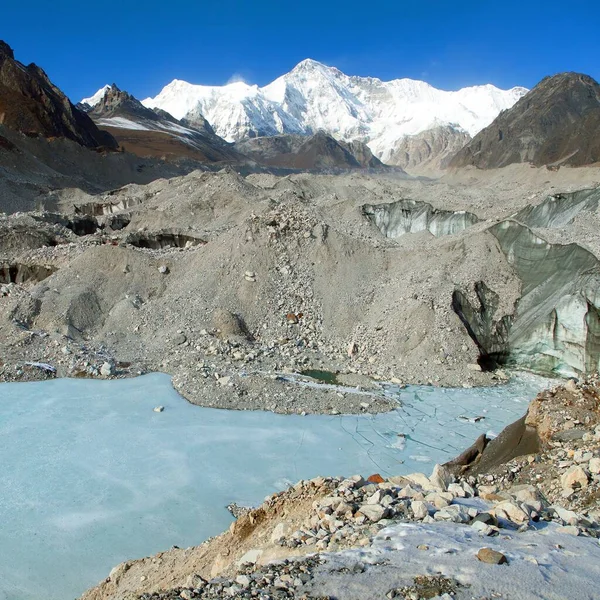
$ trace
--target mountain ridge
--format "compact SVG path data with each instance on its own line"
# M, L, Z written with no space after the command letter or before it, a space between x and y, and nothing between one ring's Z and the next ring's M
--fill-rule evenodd
M492 123L481 131L451 159L449 166L455 168L473 166L484 169L503 167L513 163L529 162L535 166L547 165L552 166L564 165L579 166L600 162L600 139L597 135L600 125L600 85L591 77L580 73L565 72L543 78L531 91L508 110L501 112Z
M488 84L452 91L438 90L426 82L404 78L385 82L375 77L348 76L335 67L330 67L311 59L304 59L290 71L263 87L239 81L222 86L202 86L175 79L165 86L157 96L141 101L147 108L162 108L177 118L187 117L193 125L193 113L200 114L209 121L216 133L228 141L240 141L247 138L287 134L311 135L322 129L341 141L356 141L367 143L377 158L385 162L393 155L396 143L407 135L413 135L439 125L452 125L473 135L492 121L500 111L513 105L527 90L519 86L505 91Z
M89 148L103 147L114 150L118 145L111 135L98 129L91 119L84 113L77 109L62 92L52 83L43 69L33 63L26 66L15 59L13 49L6 43L0 40L0 123L8 128L28 135L49 138L63 137Z

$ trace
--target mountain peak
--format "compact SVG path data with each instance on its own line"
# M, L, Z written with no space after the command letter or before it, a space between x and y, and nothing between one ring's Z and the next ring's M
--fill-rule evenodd
M325 70L330 70L331 68L324 64L317 61L313 59L307 58L298 63L292 70L292 72L304 71Z
M110 85L106 84L99 89L96 93L91 96L87 98L83 98L80 102L80 104L85 105L92 107L96 106L104 97L107 91L111 89Z
M500 168L513 163L530 163L536 166L561 164L579 166L600 161L600 143L596 134L600 125L600 85L591 77L580 73L566 72L546 77L509 109L499 114L491 124L477 134L472 141L453 157L450 166L457 167L472 165L481 168Z
M4 42L0 42L0 112L2 124L6 127L29 135L50 138L66 138L88 147L103 147L116 148L117 144L110 134L100 131L88 116L72 105L66 97L50 80L44 71L33 63L26 67L16 59L10 46Z
M14 53L11 47L5 42L1 40L0 41L0 60L7 58L14 59Z

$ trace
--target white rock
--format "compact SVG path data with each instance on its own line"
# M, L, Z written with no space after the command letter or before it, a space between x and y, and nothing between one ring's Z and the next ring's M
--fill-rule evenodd
M525 523L529 521L529 516L518 506L512 502L508 501L504 501L495 506L494 511L497 518L503 518L517 524Z
M157 406L152 410L155 412L160 413L164 411L164 406Z
M447 491L449 485L453 482L454 478L453 476L447 468L439 464L436 464L433 469L432 473L429 479L432 485L442 491Z
M588 485L588 477L582 466L572 466L561 478L561 485L564 490L571 490L577 488L586 488Z
M274 528L270 538L272 543L275 543L282 538L286 537L290 531L290 525L284 522L280 522Z
M410 506L413 513L414 518L420 520L424 519L429 513L427 503L423 501L413 501Z
M104 362L101 367L100 369L100 373L101 375L106 377L114 375L115 371L115 368L113 364L108 362Z
M385 508L377 504L365 504L360 507L359 512L366 517L372 522L377 522L381 520L385 514L387 512Z
M589 471L593 474L600 474L600 458L592 458L589 462Z

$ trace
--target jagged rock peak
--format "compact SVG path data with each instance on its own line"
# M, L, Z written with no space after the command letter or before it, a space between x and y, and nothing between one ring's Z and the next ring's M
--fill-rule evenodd
M117 116L142 118L155 121L160 118L156 112L143 106L139 100L129 93L120 89L115 83L105 88L104 94L96 104L91 109L89 113L92 117L99 118L108 118Z
M11 47L5 42L1 40L0 41L0 61L4 60L6 58L14 59L14 53Z

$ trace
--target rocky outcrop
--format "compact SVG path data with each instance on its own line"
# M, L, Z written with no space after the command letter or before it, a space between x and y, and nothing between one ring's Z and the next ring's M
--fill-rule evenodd
M424 231L428 231L435 236L450 235L463 230L479 221L475 214L464 211L447 211L435 209L428 203L411 200L402 200L394 203L374 205L363 205L362 210L363 214L379 229L382 234L389 238L397 238L408 233L416 233Z
M377 159L366 145L360 142L341 142L321 130L313 135L307 136L286 134L268 137L262 137L250 138L236 144L236 148L245 155L263 164L270 166L302 170L364 168L381 168L385 166Z
M205 162L239 162L245 158L235 151L232 146L216 135L208 123L199 119L193 121L197 126L189 121L181 122L163 110L147 108L132 95L114 85L107 88L99 102L89 109L89 114L99 126L106 128L126 150L142 156L150 156L165 159L177 159L185 157Z
M497 315L497 296L482 283L476 285L476 302L471 302L463 291L455 290L452 306L481 350L481 366L505 364L533 369L539 372L568 376L597 372L600 367L600 263L595 256L577 244L561 245L548 243L526 227L514 221L504 221L490 228L489 232L495 236L503 253L521 281L522 294L512 315Z
M162 118L153 110L149 109L144 106L133 96L127 92L121 90L114 84L106 90L103 98L87 113L93 118L108 118L121 116L136 119L145 119L153 121L158 121ZM175 121L174 117L170 117L171 121ZM166 115L165 111L160 111Z
M395 145L386 161L387 164L398 166L409 172L436 171L444 170L454 155L460 150L471 140L471 136L462 129L448 125L431 128L418 134L402 137Z
M0 123L6 127L29 135L50 138L58 137L67 138L87 147L94 148L98 147L117 148L117 143L109 133L100 130L86 114L78 110L58 88L52 84L44 71L33 63L26 66L15 60L12 49L5 42L0 42Z
M501 113L491 124L476 135L473 140L455 155L449 163L449 167L462 167L471 165L484 169L499 168L514 163L528 162L537 166L546 165L561 165L582 166L600 161L600 139L597 134L600 124L600 85L591 77L576 73L563 73L544 79L511 108Z

